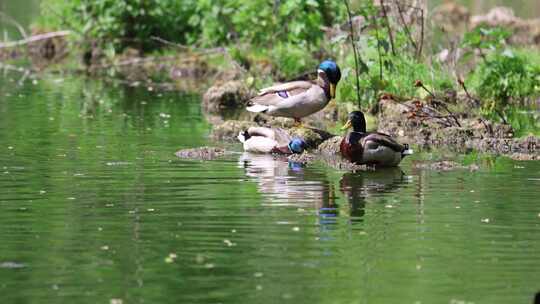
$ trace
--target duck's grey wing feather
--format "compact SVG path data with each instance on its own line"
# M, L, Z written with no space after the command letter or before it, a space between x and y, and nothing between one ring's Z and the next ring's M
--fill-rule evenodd
M293 96L304 93L310 89L314 84L310 82L304 81L295 81L293 82L285 83L262 89L259 94L249 101L253 104L266 105L268 106L277 105L282 102Z
M362 139L362 142L367 143L368 141L372 141L380 145L382 145L388 147L397 152L401 152L405 150L406 148L404 145L400 144L391 137L389 135L382 133L371 133L367 135Z
M259 91L259 96L264 95L270 93L275 93L281 91L303 90L305 91L309 89L313 84L312 82L306 81L292 81L294 82L289 82L275 85L270 87L264 88Z

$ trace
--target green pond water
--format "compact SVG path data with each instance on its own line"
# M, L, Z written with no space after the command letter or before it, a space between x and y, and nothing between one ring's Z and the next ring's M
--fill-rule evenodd
M130 88L83 78L59 77L21 81L21 75L4 73L0 80L0 303L421 303L531 303L540 286L540 162L516 162L503 157L424 151L404 160L399 169L373 172L348 173L320 165L304 168L277 158L234 153L215 161L178 160L173 154L177 149L215 144L208 137L211 128L200 109L200 96L150 91L146 88ZM435 159L453 159L464 164L477 163L481 169L442 172L414 169L413 163ZM227 144L229 149L240 151L238 144Z

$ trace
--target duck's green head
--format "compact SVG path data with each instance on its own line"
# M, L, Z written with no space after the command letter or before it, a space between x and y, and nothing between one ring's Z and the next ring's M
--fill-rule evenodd
M343 130L348 129L352 126L353 130L356 132L360 132L365 133L366 131L366 123L364 115L361 111L352 111L354 112L350 112L348 116L348 120L342 129Z
M328 79L330 83L330 94L331 98L335 98L335 90L337 85L341 78L341 72L339 67L334 61L330 60L325 60L327 61L323 61L318 67L318 70L320 70L324 72L328 78Z

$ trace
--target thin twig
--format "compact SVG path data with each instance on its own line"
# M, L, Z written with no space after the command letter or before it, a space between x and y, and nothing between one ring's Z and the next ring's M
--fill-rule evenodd
M420 9L421 13L421 30L420 45L418 51L417 58L420 58L421 54L422 55L424 40L424 10L422 9Z
M0 17L1 17L7 21L5 22L8 22L15 26L23 38L26 39L28 36L23 26L20 25L15 19L8 15L0 11Z
M156 36L151 36L151 39L162 43L167 45L176 47L185 51L194 52L201 54L206 54L221 53L228 59L238 68L243 72L247 74L247 70L233 58L227 48L223 47L219 47L210 49L203 49L193 48L180 44L172 42Z
M356 85L357 102L359 107L361 106L360 89L359 75L359 71L358 56L355 43L354 28L353 30L352 15L349 5L348 0L343 0L347 10L349 22L350 32L350 38L354 56L355 63Z
M187 51L196 52L200 54L222 53L226 52L226 48L222 47L211 48L209 49L192 48L192 47L173 42L164 39L156 36L149 37L153 40L157 41L170 46L173 46L180 49Z
M398 14L402 23L404 29L406 34L409 39L409 40L415 49L415 54L417 53L418 49L416 44L413 38L409 28L404 18L402 9L399 3L396 0L396 6L398 10Z
M381 50L380 43L379 30L377 21L375 16L373 16L373 22L375 26L377 43L377 49L379 60L379 77L382 82L383 76L383 68Z
M396 56L394 43L393 33L390 26L390 21L388 17L385 5L384 0L381 0L381 6L383 14L383 16L386 22L386 25L388 33L391 46L391 50L393 55Z
M58 31L56 32L50 32L48 33L31 36L27 38L22 40L12 41L4 43L0 43L0 49L14 47L31 43L43 40L45 40L58 37L62 37L67 36L71 34L71 31Z
M166 45L172 46L185 50L189 50L193 49L189 47L181 44L172 42L156 36L151 36L150 38L153 40L157 41Z
M437 100L434 99L433 101L444 108L454 120L456 123L458 127L462 127L458 119L453 112L451 112L445 103L441 101Z
M467 97L471 100L475 102L478 107L481 103L482 102L478 99L472 96L471 95L468 90L464 82L461 78L458 78L458 83L463 89Z

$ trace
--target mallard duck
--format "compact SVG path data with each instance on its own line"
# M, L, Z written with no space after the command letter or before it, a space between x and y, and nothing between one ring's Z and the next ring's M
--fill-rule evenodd
M365 118L362 112L358 111L354 111L349 114L349 118L346 124L342 129L348 129L352 126L353 130L345 135L340 145L340 151L342 156L352 162L358 164L366 164L387 167L397 166L404 157L413 153L407 144L400 144L386 134L375 132L366 132L366 125Z
M335 92L337 84L341 77L341 72L337 64L330 60L326 60L319 65L317 71L318 77L314 82L304 81L296 81L275 85L261 90L258 95L250 100L248 104L247 110L251 112L259 112L274 116L294 118L297 123L300 123L300 119L321 110L327 105L329 101L335 97Z
M244 150L248 152L259 153L268 153L285 154L302 153L306 146L306 144L301 138L292 138L285 130L278 128L274 129L262 127L251 127L247 130L240 132L237 138L243 145Z

